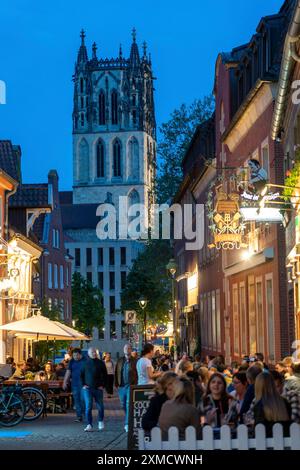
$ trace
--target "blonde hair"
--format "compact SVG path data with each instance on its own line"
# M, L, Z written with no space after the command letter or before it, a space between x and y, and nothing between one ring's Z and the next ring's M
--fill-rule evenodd
M166 393L167 388L170 382L174 382L172 381L176 380L177 376L174 372L168 371L170 372L166 372L157 380L156 385L154 390L159 394L162 395L160 394Z
M193 366L192 362L188 361L183 361L179 364L178 373L179 371L182 375L186 374L189 371L193 370Z
M207 367L201 366L198 370L198 372L201 378L204 385L208 385L207 384L209 380L209 373Z
M255 384L255 396L256 402L261 401L263 406L263 410L266 420L271 422L282 421L289 421L289 417L287 409L283 398L279 394L276 388L275 382L271 374L267 372L262 372L256 377Z

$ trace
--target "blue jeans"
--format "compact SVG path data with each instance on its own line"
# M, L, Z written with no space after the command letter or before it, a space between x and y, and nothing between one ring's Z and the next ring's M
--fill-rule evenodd
M78 386L72 386L72 388L71 389L75 407L76 409L76 414L78 418L82 418L83 410L82 391L82 386L80 385Z
M120 387L118 388L118 392L122 408L124 410L125 414L125 425L128 425L129 410L130 394L130 385L126 385L122 387Z
M93 388L83 388L82 391L83 398L85 406L85 411L86 419L88 424L92 425L92 419L93 421L92 415L93 399L95 400L96 406L98 410L98 420L99 422L104 420L104 413L103 394L103 390L101 390Z

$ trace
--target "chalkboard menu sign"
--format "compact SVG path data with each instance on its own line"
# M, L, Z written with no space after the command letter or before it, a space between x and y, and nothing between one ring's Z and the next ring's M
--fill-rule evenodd
M143 415L145 414L149 406L150 400L155 393L152 385L142 385L138 386L131 386L130 395L129 418L128 443L128 450L133 450L138 449L138 429L142 429L142 423L141 425Z

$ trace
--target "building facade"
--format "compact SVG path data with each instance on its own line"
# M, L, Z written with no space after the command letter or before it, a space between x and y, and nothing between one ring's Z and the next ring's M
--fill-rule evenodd
M261 19L256 32L248 44L234 49L230 54L219 54L216 64L215 86L216 108L216 148L217 166L224 177L223 188L226 194L238 192L236 182L231 177L233 173L247 181L250 177L247 161L251 158L258 161L265 170L269 181L273 184L283 184L284 178L282 151L281 144L271 139L271 126L274 103L276 97L284 37L291 15L291 2L285 2L279 13ZM290 353L291 341L289 334L289 322L285 266L285 234L283 224L266 220L262 222L246 221L246 233L245 240L248 248L237 250L223 250L222 259L224 278L225 303L224 318L225 355L227 360L238 359L245 354L262 352L269 362L273 362Z
M174 201L182 205L187 204L198 204L203 206L203 245L200 250L190 251L186 249L185 240L174 240L174 249L178 270L176 277L176 311L178 335L180 339L181 349L193 355L195 350L201 351L202 355L211 354L224 354L222 331L224 297L223 292L223 275L221 257L222 253L216 250L211 250L207 247L211 242L212 236L208 228L206 207L208 187L216 177L216 170L209 163L215 160L215 118L213 114L212 117L197 127L196 131L182 162L184 180Z
M299 341L300 337L300 216L300 173L299 169L300 153L300 112L299 89L300 70L299 41L300 30L299 26L300 12L300 5L294 1L294 9L285 40L279 80L280 93L277 94L272 121L271 136L273 140L282 143L282 151L281 156L284 166L285 185L291 188L285 190L289 198L289 203L286 208L285 215L286 253L286 266L288 281L288 296L289 302L288 307L290 316L289 331L292 349L299 349L299 342L293 344L293 340Z
M126 235L119 239L119 197L125 197L128 208L138 203L143 204L145 217L147 217L149 205L153 199L153 184L155 173L156 147L156 132L153 93L153 78L151 62L144 43L142 57L136 42L136 34L133 30L133 39L129 58L124 58L121 47L117 59L103 59L97 57L97 46L93 43L92 58L89 60L85 42L85 33L81 32L81 43L75 68L74 82L73 137L73 194L61 194L63 210L63 221L66 243L73 260L73 272L78 271L103 291L103 300L106 314L104 331L94 331L94 342L101 351L109 351L114 355L121 352L126 338L123 316L120 310L120 293L126 282L126 275L142 244L136 240L132 240ZM98 207L104 204L113 205L116 211L116 237L98 238L96 231L97 224L100 220L96 213Z

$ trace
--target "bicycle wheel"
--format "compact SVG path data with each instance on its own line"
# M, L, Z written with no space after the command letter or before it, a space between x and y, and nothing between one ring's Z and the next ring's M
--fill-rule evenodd
M20 423L23 419L25 414L25 406L22 398L13 394L9 394L4 396L0 403L0 425L7 427L11 427L16 425Z
M22 396L25 406L25 410L24 421L32 421L39 418L42 414L44 410L46 401L44 396L42 392L38 389L33 387L24 387L22 390Z

